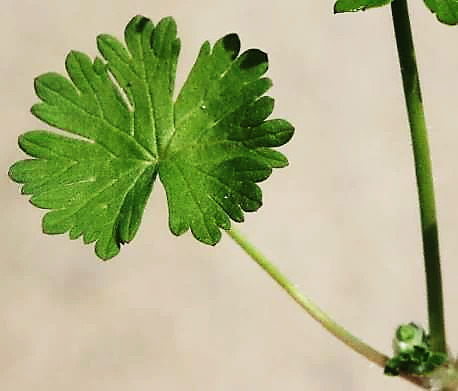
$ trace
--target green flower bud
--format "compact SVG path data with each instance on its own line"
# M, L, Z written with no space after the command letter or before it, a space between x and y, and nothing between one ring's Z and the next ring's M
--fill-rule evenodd
M412 322L410 323L399 326L396 332L395 336L393 340L393 348L395 355L402 353L409 353L413 351L415 346L427 348L426 341L426 335L424 329Z

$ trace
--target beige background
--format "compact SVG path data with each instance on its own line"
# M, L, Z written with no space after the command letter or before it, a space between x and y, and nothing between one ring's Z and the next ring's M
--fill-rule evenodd
M35 101L31 80L40 73L52 70L63 72L64 56L72 48L96 55L95 35L104 31L119 36L131 16L140 13L157 20L171 14L177 19L182 45L178 82L180 86L203 40L214 40L233 30L241 35L244 48L256 46L269 52L277 116L288 118L297 128L293 141L283 149L290 159L290 168L279 170L263 185L265 205L256 215L249 215L241 229L280 266L308 295L354 333L388 354L395 325L412 320L426 324L425 298L418 217L412 162L389 8L369 11L364 14L333 16L331 1L296 0L277 2L235 0L227 1L112 1L2 0L0 23L1 62L0 67L2 138L0 153L1 178L0 347L0 390L32 390L165 390L231 391L236 390L410 390L415 388L402 381L381 376L380 371L327 334L293 303L227 236L215 249L199 244L188 235L176 239L169 233L163 188L157 185L136 239L112 261L104 264L94 257L92 246L84 246L80 240L71 242L65 236L51 237L40 234L41 211L31 206L5 174L10 164L24 156L15 146L18 135L28 129L44 127L27 111ZM452 349L458 347L457 273L458 171L457 103L458 99L458 29L439 25L418 0L410 0L431 139L437 190L449 340Z

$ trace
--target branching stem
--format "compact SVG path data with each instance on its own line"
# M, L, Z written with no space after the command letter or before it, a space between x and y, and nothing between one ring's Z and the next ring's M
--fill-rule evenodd
M427 291L429 326L432 350L446 353L446 345L443 304L441 271L436 213L433 180L427 133L415 53L407 5L407 0L394 0L391 4L393 22L403 83L405 99L410 127L415 166L420 212Z

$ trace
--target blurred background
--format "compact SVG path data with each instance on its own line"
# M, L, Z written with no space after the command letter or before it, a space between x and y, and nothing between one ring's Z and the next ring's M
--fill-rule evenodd
M136 239L106 264L96 258L92 247L66 237L41 235L40 221L44 212L31 206L6 175L9 165L25 156L17 149L17 137L26 130L45 127L28 112L34 102L33 77L48 71L64 72L64 58L71 48L96 56L95 36L102 32L122 37L123 28L134 14L145 14L156 22L167 14L176 17L182 44L177 83L180 87L204 39L213 42L228 32L238 32L244 49L258 46L270 55L269 75L275 82L270 94L276 98L275 116L289 119L297 128L293 141L281 150L290 158L290 167L278 171L263 185L264 205L258 213L249 215L240 229L258 246L311 298L349 330L386 354L391 354L391 339L397 324L410 321L427 324L419 218L412 157L389 7L357 14L333 16L331 1L296 0L277 2L235 0L227 1L110 1L2 0L0 31L0 67L2 138L0 149L1 185L0 340L0 390L95 390L200 390L224 391L243 390L414 390L413 386L401 380L383 377L380 370L333 338L306 315L279 287L226 236L215 249L198 243L188 234L176 239L168 229L165 195L160 183L155 188ZM431 144L436 186L444 280L448 341L452 351L458 350L457 263L458 182L457 125L458 80L458 29L439 24L419 0L411 0L410 5Z

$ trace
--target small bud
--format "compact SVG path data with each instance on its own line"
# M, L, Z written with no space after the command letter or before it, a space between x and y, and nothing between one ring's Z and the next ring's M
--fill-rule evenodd
M425 332L422 327L415 324L416 323L411 322L411 323L399 326L396 332L395 336L393 340L393 349L395 354L411 352L415 346L426 346L425 340L426 336Z

